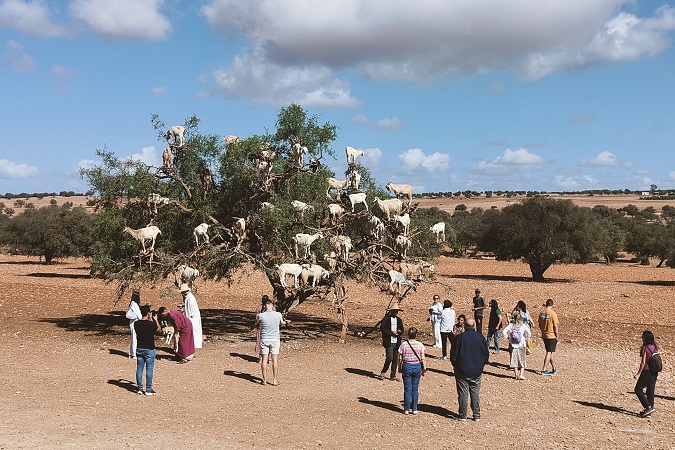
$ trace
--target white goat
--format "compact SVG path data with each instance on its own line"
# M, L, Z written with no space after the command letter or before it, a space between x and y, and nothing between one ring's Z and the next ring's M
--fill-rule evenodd
M170 199L166 197L163 197L156 193L150 193L147 200L149 206L149 210L152 215L158 215L158 206L163 205L169 205Z
M402 286L411 286L414 291L416 291L417 287L415 283L408 279L406 277L403 273L397 271L392 269L388 272L390 280L389 286L392 293L398 293L400 294ZM397 290L394 290L394 284L397 284Z
M234 135L227 135L229 136L225 136L223 139L228 145L231 144L236 144L240 142L241 142L240 138Z
M160 229L156 226L148 226L143 228L137 229L133 229L127 226L125 226L122 232L126 232L133 236L142 246L143 255L147 253L145 241L150 240L152 242L149 250L154 251L154 247L157 235L161 234Z
M348 194L352 209L352 212L356 211L355 210L355 205L359 204L363 204L365 208L366 211L368 211L368 206L366 202L366 198L367 194L365 193L355 193L353 194Z
M356 191L358 192L361 179L361 175L360 174L357 170L353 170L349 177L350 185L351 183L351 188Z
M352 147L348 146L347 145L345 149L347 161L348 165L351 162L355 164L357 156L364 156L365 152L362 150L358 150Z
M173 165L173 155L170 146L166 146L163 151L162 157L162 161L163 167L172 167Z
M312 287L316 287L322 280L328 280L331 273L319 265L313 264L306 264L302 266L302 271L300 276L301 280L301 284L307 284L310 277L312 278Z
M200 274L199 270L183 264L178 267L177 272L177 276L181 283L186 283L191 286L196 279Z
M298 278L302 272L302 267L300 264L290 263L286 263L274 266L279 270L280 281L283 288L288 287L286 283L286 275L293 275L294 279L293 287L296 288L298 283Z
M262 202L261 205L261 209L267 209L272 210L276 208L272 203L268 202Z
M273 165L271 162L262 160L256 159L255 163L255 167L257 172L262 180L264 185L269 185L270 178L272 171Z
M296 213L296 217L301 221L304 220L304 214L310 212L314 212L314 207L303 202L296 200L292 200L291 204Z
M424 268L428 268L430 273L432 273L436 270L434 264L429 263L423 260L417 260L416 262L419 268L420 279L424 276Z
M369 220L369 229L370 233L375 239L379 239L380 233L384 231L385 227L382 221L376 216L372 216Z
M407 237L403 235L398 235L395 240L394 245L394 249L400 253L405 259L407 250L411 247L411 240Z
M264 150L261 152L261 156L263 160L269 162L273 162L276 160L277 156L276 152L272 150Z
M336 192L336 201L340 195L340 191L346 189L350 182L349 180L338 180L332 177L327 178L328 184L328 188L326 194L329 199L330 197L330 190L335 188Z
M198 247L200 243L200 237L207 245L210 241L208 233L208 229L209 225L206 223L202 223L194 228L193 234L195 238L196 244Z
M390 182L386 184L386 189L395 194L397 198L403 196L407 197L409 206L411 202L413 194L413 189L411 185L407 184L395 184Z
M444 241L445 241L445 230L446 226L445 222L439 222L430 227L430 232L435 234L437 243Z
M399 271L404 274L406 278L413 279L419 279L421 276L421 272L419 264L401 262Z
M166 136L167 143L171 143L172 138L173 140L173 145L177 144L182 147L184 144L184 138L185 128L182 126L172 126L166 133L165 138Z
M348 261L350 251L352 247L352 242L350 236L341 235L337 235L339 236L332 237L330 241L333 247L337 252L337 256L344 260L344 261Z
M308 153L308 148L305 146L301 146L300 143L295 143L292 147L292 154L293 156L296 160L297 165L302 168L303 166L304 168L304 155Z
M392 213L400 214L403 206L402 202L398 198L391 199L381 200L377 197L375 197L375 201L380 209L387 215L389 219Z
M299 249L303 249L303 258L308 258L311 253L311 245L315 240L323 238L323 235L320 231L312 235L304 233L299 233L295 235L293 239L294 243L295 253L296 258L299 258Z
M245 237L246 227L246 222L244 218L237 218L233 226L233 231L237 236L239 245L242 242Z
M336 224L340 216L341 216L345 213L345 209L340 205L335 203L330 203L327 207L330 216L331 222L334 226Z
M410 217L408 213L406 213L402 215L394 215L393 218L396 224L400 223L403 227L404 233L404 235L407 235L409 230L410 222Z
M331 271L335 271L335 270L337 266L337 256L335 252L336 251L331 251L330 254L324 254L323 256L326 261L328 264Z

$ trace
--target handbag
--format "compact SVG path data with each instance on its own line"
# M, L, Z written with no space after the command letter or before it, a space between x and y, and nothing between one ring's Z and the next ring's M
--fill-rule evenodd
M422 376L424 376L426 374L427 370L425 367L425 366L420 357L410 343L409 340L404 341L407 342L414 354L417 358L421 365Z

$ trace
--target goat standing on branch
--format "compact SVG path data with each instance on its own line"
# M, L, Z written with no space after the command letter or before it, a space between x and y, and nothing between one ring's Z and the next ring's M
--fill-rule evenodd
M208 229L209 225L206 223L202 223L194 228L193 234L195 238L196 244L198 247L200 244L200 238L204 243L208 244L210 241L208 233Z
M166 133L165 137L167 141L171 146L171 142L173 139L173 145L177 145L181 147L184 145L184 139L185 127L181 126L172 126Z
M405 196L408 200L408 205L410 205L412 201L413 193L413 189L411 185L407 184L395 184L390 182L386 184L386 189L395 194L396 198L400 198L401 196Z
M375 196L375 201L379 208L386 214L387 218L390 218L392 213L400 214L403 206L401 201L398 199L388 199L382 200Z
M299 249L303 249L303 258L308 258L311 253L311 246L314 241L318 239L323 238L323 234L320 231L312 235L303 233L299 233L295 235L293 239L294 243L295 253L295 257L299 259Z
M156 226L150 226L138 229L133 229L127 226L126 225L122 231L131 234L141 245L143 254L147 254L148 250L154 252L154 247L156 240L157 235L161 234L160 229ZM145 241L151 240L151 246L147 251L146 248Z
M352 147L346 145L345 149L347 162L348 166L350 163L355 164L357 156L364 156L364 153L365 154L363 150L358 150Z
M445 222L439 222L430 227L430 232L434 234L436 238L436 242L439 243L445 241L445 230L446 226Z

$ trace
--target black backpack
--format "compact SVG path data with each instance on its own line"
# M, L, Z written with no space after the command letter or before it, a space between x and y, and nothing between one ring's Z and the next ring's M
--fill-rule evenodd
M663 367L662 360L659 353L658 349L652 353L650 350L651 356L648 362L649 368L651 375L656 376L662 371Z

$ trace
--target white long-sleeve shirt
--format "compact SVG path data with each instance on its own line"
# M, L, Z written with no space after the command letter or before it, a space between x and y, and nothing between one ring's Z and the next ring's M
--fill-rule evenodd
M529 326L525 324L520 325L521 333L521 338L520 342L516 343L512 342L509 336L510 332L512 331L515 326L512 322L501 332L505 338L509 338L509 342L513 348L518 348L522 347L526 345L526 340L531 338L531 332Z

